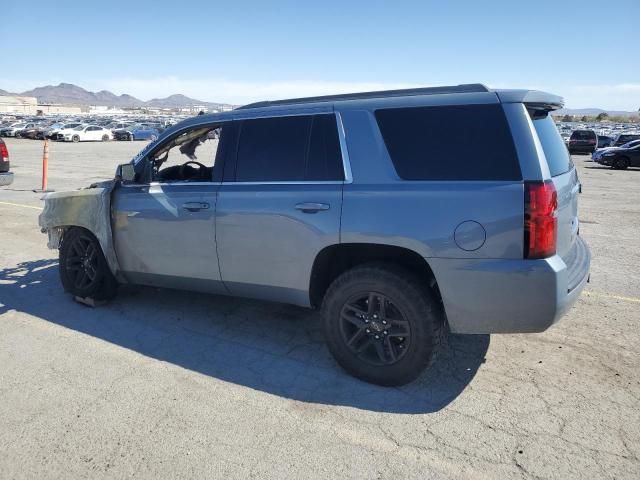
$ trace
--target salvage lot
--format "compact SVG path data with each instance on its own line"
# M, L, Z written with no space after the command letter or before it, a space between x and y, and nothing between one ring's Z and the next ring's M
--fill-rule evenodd
M57 273L56 252L46 249L46 237L38 231L39 196L42 142L7 139L15 182L0 190L0 435L0 478L62 478L138 477L157 478L230 477L387 478L391 476L429 478L640 478L640 220L640 170L612 171L586 161L588 156L574 156L583 185L580 208L581 230L593 253L591 282L575 308L558 324L545 333L532 335L452 336L433 368L407 387L387 389L359 382L340 371L324 347L317 314L297 307L246 300L146 288L126 288L113 303L93 310L76 304L62 292ZM59 190L79 187L113 176L116 165L127 161L144 145L130 141L92 144L51 143L49 188Z

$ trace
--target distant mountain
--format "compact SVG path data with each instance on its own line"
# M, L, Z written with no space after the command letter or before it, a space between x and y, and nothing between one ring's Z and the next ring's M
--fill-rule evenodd
M194 106L204 106L212 108L218 108L226 104L206 102L190 98L180 94L176 94L165 98L156 98L146 102L127 94L116 95L106 90L95 92L88 91L73 84L61 83L57 86L49 85L32 89L15 95L36 97L39 103L44 104L50 103L88 106L89 105L102 105L111 107L128 108L144 107L157 108L184 108ZM3 90L0 90L0 95L13 95Z
M609 110L605 110L597 108L592 108L572 109L564 108L553 112L554 116L562 115L585 116L596 116L602 113L606 113L610 116L637 116L639 112L623 111Z
M175 94L168 97L161 99L155 98L145 103L146 106L160 108L177 108L196 105L204 105L208 103L199 100L193 99L181 94Z

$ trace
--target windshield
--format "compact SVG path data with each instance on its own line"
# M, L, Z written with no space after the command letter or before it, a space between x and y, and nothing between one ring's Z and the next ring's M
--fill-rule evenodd
M551 176L554 177L565 173L570 170L572 163L566 146L560 135L556 126L550 115L547 115L543 118L533 119L533 123L544 152L546 157Z
M79 131L83 130L83 128L85 128L81 125L76 127L72 130Z
M634 140L622 145L621 148L630 148L635 146L640 145L640 140Z

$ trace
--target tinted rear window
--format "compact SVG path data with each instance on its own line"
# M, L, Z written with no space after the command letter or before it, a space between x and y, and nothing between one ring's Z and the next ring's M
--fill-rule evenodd
M541 118L533 119L533 123L544 152L546 157L551 176L556 176L565 173L570 169L572 165L570 156L566 146L559 133L555 124L550 115Z
M390 156L399 176L407 180L457 180L461 181L482 180L505 181L522 179L518 159L504 113L500 105L465 105L453 106L403 108L376 110L375 115Z

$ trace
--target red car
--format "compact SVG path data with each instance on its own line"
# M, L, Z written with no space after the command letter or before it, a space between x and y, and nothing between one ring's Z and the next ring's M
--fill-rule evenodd
M4 141L0 138L0 186L5 186L11 184L13 180L13 175L10 171L9 155L7 147Z

